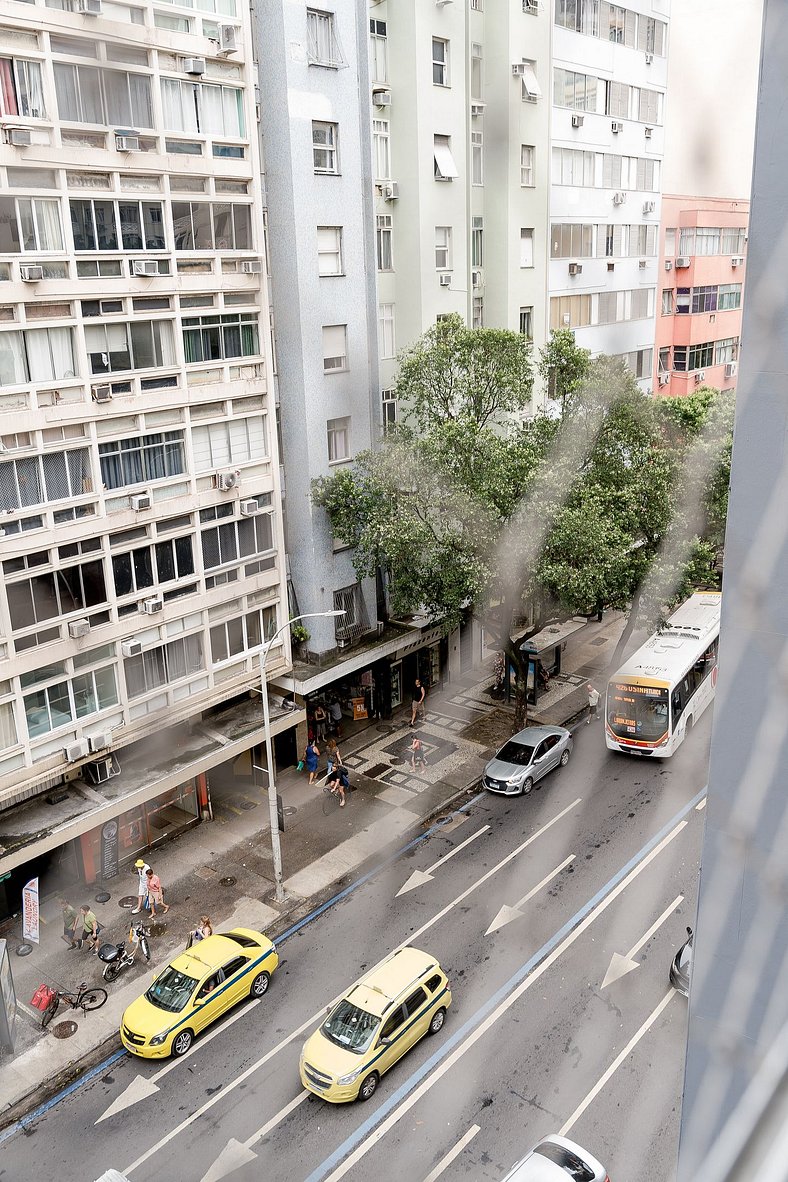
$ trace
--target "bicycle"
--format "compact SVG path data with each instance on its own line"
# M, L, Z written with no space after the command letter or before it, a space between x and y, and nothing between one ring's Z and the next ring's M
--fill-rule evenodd
M97 1009L104 1005L109 995L105 989L92 986L88 987L86 982L82 982L76 993L67 990L57 991L44 1012L42 1018L42 1025L45 1029L52 1021L59 1008L61 1001L65 1003L74 1010L81 1008L84 1015L87 1011Z

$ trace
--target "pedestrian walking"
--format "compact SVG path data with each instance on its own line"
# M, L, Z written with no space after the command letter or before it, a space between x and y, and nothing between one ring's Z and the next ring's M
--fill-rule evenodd
M418 766L426 767L427 761L425 751L422 742L418 736L414 736L410 747L411 755L411 768L415 771Z
M80 913L78 921L76 945L81 949L84 943L87 943L89 950L95 954L98 950L98 937L102 929L96 916L91 909L89 904L85 904L80 907Z
M412 711L410 726L414 726L419 712L423 722L425 718L425 709L424 704L426 695L426 691L419 678L417 678L414 684L411 707Z
M151 915L155 917L157 913L156 906L160 906L165 914L169 911L169 905L164 903L162 886L159 876L155 874L150 867L146 870L148 894Z
M326 786L328 790L338 795L340 799L340 807L345 807L345 784L343 781L343 773L344 769L338 764L329 775L326 782Z
M192 947L192 945L205 939L214 934L210 918L206 915L200 916L200 922L199 926L191 931L189 937L187 945L187 949Z
M316 737L318 742L324 741L326 736L326 729L328 718L327 713L322 703L318 703L315 709L314 716L316 731Z
M598 709L600 698L600 694L592 684L588 683L587 687L588 697L588 703L589 711L587 719L587 725L590 725L591 719L596 720L598 717Z
M63 924L63 931L62 938L69 946L71 950L76 947L75 930L77 925L78 915L77 909L65 898L61 898L57 901L60 901Z
M332 729L337 740L341 739L342 707L336 694L330 702L328 711L330 720L332 725Z
M320 753L319 749L315 741L310 741L307 745L304 758L306 769L309 774L308 784L312 785L315 781L317 775L318 765L318 760Z
M148 890L147 879L147 872L151 867L141 858L135 862L135 868L138 875L138 896L137 907L132 910L131 914L139 914L143 909Z
M342 757L335 739L331 738L327 742L326 748L327 762L327 770L329 777L335 766L342 765Z

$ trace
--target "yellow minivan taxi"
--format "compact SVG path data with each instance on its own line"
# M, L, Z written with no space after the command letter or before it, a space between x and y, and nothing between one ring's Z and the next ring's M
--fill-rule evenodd
M271 976L278 965L278 956L272 942L264 935L251 929L237 928L227 933L211 935L175 957L156 977L145 993L126 1008L121 1021L120 1036L124 1047L133 1054L148 1058L185 1055L196 1036L237 1002L247 997L260 998L267 992Z
M370 1099L376 1090L381 1076L425 1035L437 1033L442 1027L452 999L447 977L433 956L410 946L399 950L353 985L329 1011L327 1018L305 1043L300 1060L300 1076L303 1087L333 1104Z

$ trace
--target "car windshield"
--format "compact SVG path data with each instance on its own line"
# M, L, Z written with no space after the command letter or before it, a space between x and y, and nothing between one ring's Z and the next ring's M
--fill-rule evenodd
M198 983L196 979L176 970L171 965L156 979L145 994L146 999L156 1007L169 1012L179 1012L184 1008Z
M561 1146L548 1142L535 1147L534 1153L544 1157L562 1168L573 1182L594 1182L595 1172L574 1154Z
M665 736L668 730L668 689L625 683L612 682L609 687L607 705L607 715L609 726L615 735L622 738L632 738L654 743Z
M370 1046L380 1022L379 1018L360 1009L344 999L337 1005L321 1028L324 1035L331 1041L342 1048L360 1055Z
M501 761L517 765L522 765L526 766L531 763L535 749L533 745L523 743L510 740L497 754L496 758Z
M679 952L678 959L678 967L684 971L688 971L692 957L692 943L688 940L682 947Z

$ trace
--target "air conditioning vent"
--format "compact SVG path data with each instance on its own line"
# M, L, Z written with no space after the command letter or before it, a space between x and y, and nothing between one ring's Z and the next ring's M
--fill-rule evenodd
M398 200L400 195L398 182L394 181L390 181L382 186L381 190L384 200L389 201Z
M75 10L84 15L88 15L97 16L102 14L102 0L76 0Z
M613 134L618 134L624 131L624 122L616 121L611 122L611 130Z
M43 267L39 265L22 264L20 267L20 276L23 282L36 282L42 280L44 276Z
M648 65L653 64L654 56L652 52L645 52L645 64Z
M472 288L479 288L483 286L483 272L480 270L472 270Z
M391 105L392 100L391 91L387 88L377 88L372 90L372 100L374 105L380 107L386 107Z
M240 265L240 270L242 274L260 274L262 271L262 263L261 259L249 259L247 260L243 260Z
M576 276L582 273L583 268L582 265L576 262L571 262L568 266L568 272L570 276Z
M724 373L726 379L736 376L737 372L737 362L730 362L725 364L725 369Z
M219 26L219 40L220 50L222 54L229 54L237 52L238 45L237 30L235 26L227 24L223 24Z
M483 115L485 106L484 102L471 102L471 117L479 117Z
M571 126L574 128L581 128L584 124L584 115L575 113L571 117Z
M690 258L686 256L680 256L675 258L675 265L676 269L685 269L689 268L690 264Z
M613 194L613 202L615 205L619 205L623 204L626 200L626 192L620 191Z
M740 256L733 256L731 259L731 267L738 267L744 264L744 257Z
M705 380L705 370L700 370L695 372L694 377L695 384L699 384Z
M665 373L659 373L658 378L658 383L660 387L667 385L669 381L669 375Z
M108 731L88 736L88 742L92 753L108 749L112 744L112 732Z
M87 756L90 750L88 740L86 739L81 739L65 747L64 751L67 762L74 762Z
M537 14L539 9L539 0L522 0L522 10L524 14Z
M336 638L336 645L337 649L344 649L349 647L351 643L350 639L346 637L342 637L340 638Z
M670 271L672 269L673 265L672 261L666 258L665 263L665 269L666 271Z
M131 658L140 655L142 651L142 645L140 641L135 639L129 639L121 642L121 653L124 658Z
M70 638L74 639L84 637L90 633L90 622L86 619L81 619L70 621L68 625L68 633Z
M20 147L26 147L32 145L32 138L31 131L25 128L9 128L4 129L3 137L5 142L11 146Z
M240 478L240 471L223 471L217 472L215 477L216 487L222 491L229 491L235 488L239 482Z
M522 77L525 73L525 62L516 62L512 64L512 72L513 76L517 76Z
M100 784L120 774L120 766L118 760L113 754L103 759L88 763L85 766L86 773L93 784Z
M140 610L145 614L152 615L157 614L163 610L164 603L163 598L159 596L155 596L143 600L140 606Z
M655 202L652 200L646 200L643 205L643 214L650 214L654 212L655 208Z
M183 71L189 75L200 76L206 73L206 60L203 58L186 58L183 62Z
M248 517L258 515L261 511L261 507L258 501L254 499L240 501L240 512L242 516Z
M644 137L647 139L651 139L653 135L653 129L647 125L644 129Z
M118 152L136 152L140 151L140 141L139 136L133 133L116 133L115 138L115 147Z
M130 500L131 508L137 512L149 510L153 507L152 495L149 493L143 493L130 496Z
M132 276L143 277L154 277L159 275L159 264L158 260L150 259L135 259L130 261L130 270Z
M452 277L450 273L444 273L439 275L439 282L441 287L450 287L451 285Z
M98 403L109 403L112 399L112 389L110 384L106 383L93 385L91 388L91 395L94 401Z
M640 269L645 269L647 265L647 260L645 259L640 259L638 264Z

